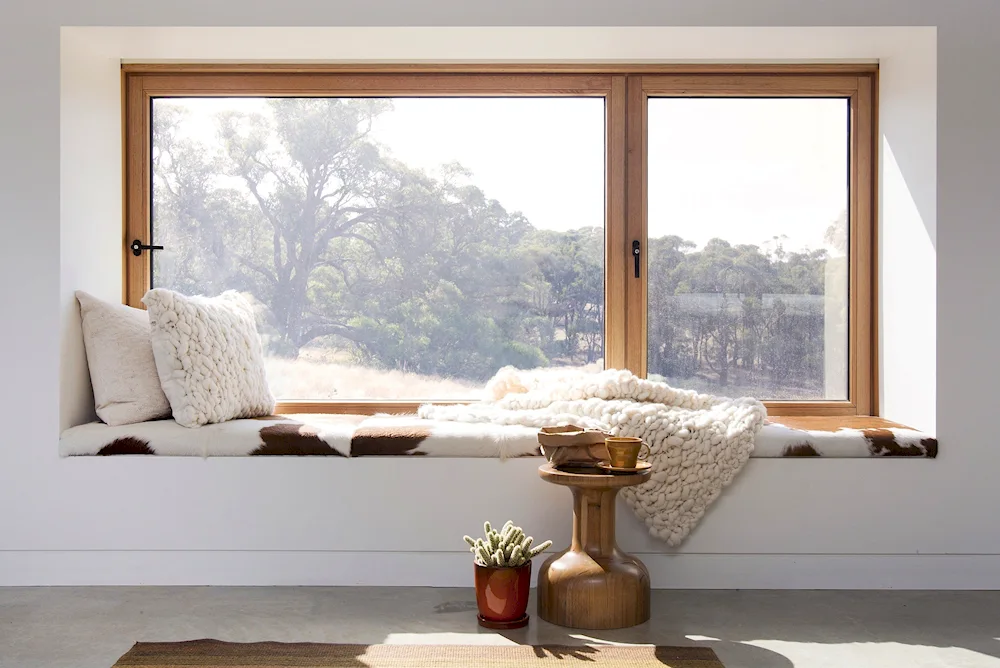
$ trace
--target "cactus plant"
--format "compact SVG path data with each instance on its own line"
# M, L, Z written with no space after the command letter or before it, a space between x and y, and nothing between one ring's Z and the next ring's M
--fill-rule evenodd
M515 568L523 565L552 545L552 540L547 540L532 549L533 537L526 536L521 528L514 525L512 521L507 521L499 531L495 531L488 520L484 525L484 538L473 539L469 536L464 536L464 540L470 547L470 551L474 554L476 563L481 566L499 568Z

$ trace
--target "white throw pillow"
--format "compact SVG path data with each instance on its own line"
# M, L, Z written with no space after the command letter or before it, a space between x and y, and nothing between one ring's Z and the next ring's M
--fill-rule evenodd
M94 394L96 413L101 420L112 426L126 425L170 416L170 405L162 390L155 363L151 344L149 318L144 310L104 301L78 290L75 294L80 306L83 336Z
M270 415L276 403L267 385L261 342L250 303L235 291L228 291L217 297L190 297L165 289L152 289L142 299L148 310L153 352L161 385L169 401L175 421L184 426L192 427L234 419Z

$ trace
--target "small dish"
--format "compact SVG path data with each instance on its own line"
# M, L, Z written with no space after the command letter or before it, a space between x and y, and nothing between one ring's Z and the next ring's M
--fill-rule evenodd
M602 461L597 463L597 467L602 470L614 474L630 474L639 473L649 469L653 466L649 461L638 461L635 467L615 467L611 465L609 461Z

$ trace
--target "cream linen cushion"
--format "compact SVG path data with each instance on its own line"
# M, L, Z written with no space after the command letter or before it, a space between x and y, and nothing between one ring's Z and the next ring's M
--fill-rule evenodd
M261 344L250 303L235 291L228 291L217 297L190 297L165 289L152 289L142 299L148 309L153 353L161 385L169 401L175 421L184 426L192 427L234 419L270 415L274 410L275 402L267 383Z
M75 294L80 306L83 336L94 394L96 413L101 420L112 426L126 425L170 416L170 406L161 388L151 345L149 319L145 311L127 306L104 301L78 290Z

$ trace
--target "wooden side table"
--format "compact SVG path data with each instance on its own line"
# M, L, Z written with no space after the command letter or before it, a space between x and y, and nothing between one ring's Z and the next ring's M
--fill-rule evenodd
M619 475L606 474L595 468L571 467L554 468L550 463L539 467L539 476L547 482L568 486L572 491L574 503L572 544L568 549L549 557L541 566L538 577L538 614L541 619L562 626L586 629L611 629L632 626L648 621L650 614L650 578L645 565L638 559L621 551L617 545L615 535L616 494L620 488L644 483L651 475L650 469L637 474Z

